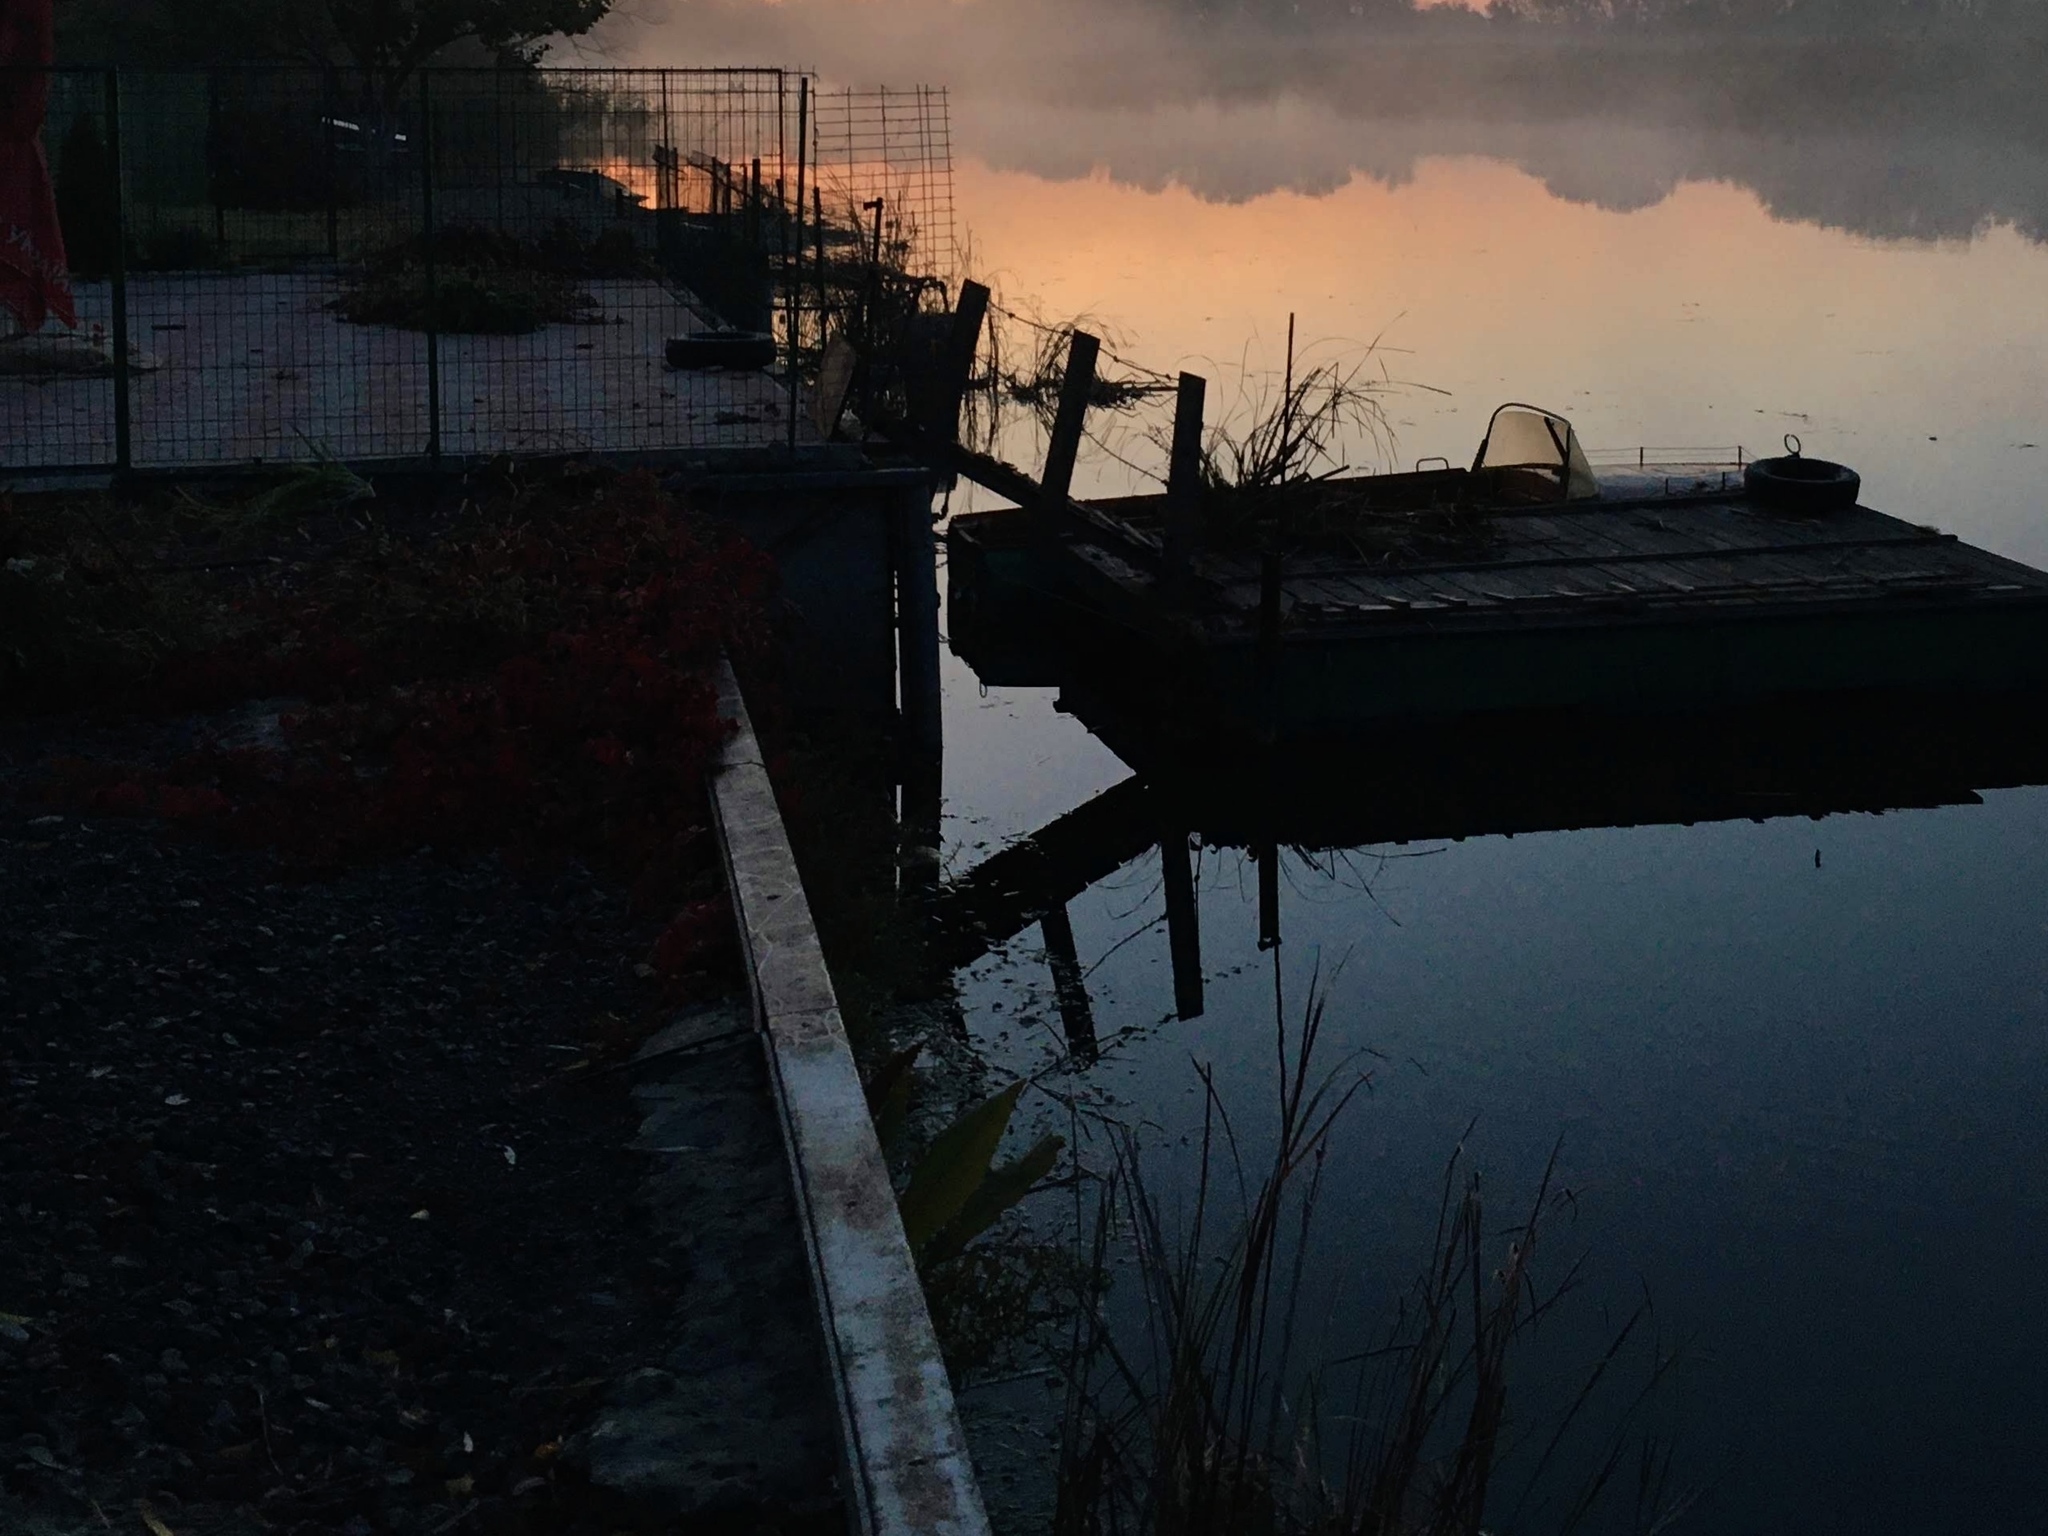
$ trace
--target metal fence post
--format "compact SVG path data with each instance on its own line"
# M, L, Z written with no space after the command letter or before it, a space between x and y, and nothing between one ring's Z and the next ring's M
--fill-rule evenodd
M221 259L225 261L227 241L220 160L222 156L222 138L219 71L210 69L207 73L207 128L209 159L213 162L208 179L212 207L216 247Z
M428 432L428 458L433 469L440 469L442 453L440 395L437 266L434 200L434 140L429 71L423 69L420 74L419 98L421 111L420 152L426 304L426 349Z
M808 76L800 75L798 98L798 137L795 191L795 225L792 239L788 216L784 220L785 281L788 287L789 362L787 384L789 396L788 447L793 454L797 445L800 384L800 345L804 208L806 185L809 105Z
M325 214L328 260L338 263L340 258L339 200L340 195L338 162L335 141L335 125L340 100L331 66L321 76L323 164L326 198Z
M105 85L108 154L114 201L114 238L110 272L115 449L116 470L124 475L133 467L130 413L130 358L126 274L127 217L121 127L120 72L118 67L107 70Z

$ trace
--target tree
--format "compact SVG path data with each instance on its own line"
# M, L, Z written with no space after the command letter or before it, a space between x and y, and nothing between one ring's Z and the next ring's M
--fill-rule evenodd
M549 37L587 34L612 8L613 0L316 0L308 5L297 0L254 0L260 7L292 16L303 29L310 22L311 35L303 40L312 52L331 58L337 50L389 99L417 69L451 46L471 40L502 55L533 62L536 47Z
M283 60L350 67L361 75L367 94L388 104L422 65L467 42L509 61L533 62L548 37L584 35L610 11L615 0L59 0L60 47L67 59L116 62L136 60L195 63Z

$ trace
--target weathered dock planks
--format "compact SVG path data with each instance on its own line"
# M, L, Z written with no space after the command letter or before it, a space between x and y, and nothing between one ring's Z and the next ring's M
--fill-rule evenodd
M1868 507L1793 517L1706 480L1707 490L1504 508L1466 519L1460 538L1406 554L1350 557L1328 548L1289 556L1280 579L1278 629L1261 646L1261 556L1206 548L1188 558L1188 576L1168 584L1155 555L1164 497L1099 503L1089 524L1052 530L1022 511L958 517L950 533L955 604L1049 605L1041 620L1120 636L1101 664L1151 671L1153 682L1251 729L1293 737L1345 736L1389 717L1568 708L1662 708L1858 688L2013 689L2048 683L2048 574Z

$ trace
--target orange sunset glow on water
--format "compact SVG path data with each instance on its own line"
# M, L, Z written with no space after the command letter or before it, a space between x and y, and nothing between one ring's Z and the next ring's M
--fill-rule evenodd
M1861 462L1879 504L1929 501L1999 548L2048 554L2048 541L2021 523L2034 501L2040 402L2048 397L2048 319L2034 299L2048 288L2048 252L2001 227L1969 240L1899 244L1773 218L1751 191L1722 183L1688 183L1648 208L1620 213L1556 197L1536 178L1493 159L1423 159L1412 182L1394 187L1356 176L1323 196L1276 190L1238 202L1205 201L1178 185L1143 191L1101 175L1057 181L962 159L956 194L975 269L1052 318L1088 314L1121 339L1126 354L1154 368L1189 367L1222 382L1211 401L1232 399L1238 365L1278 370L1291 310L1304 343L1327 342L1316 355L1357 354L1377 336L1393 377L1449 392L1399 391L1389 400L1400 458L1470 456L1486 413L1504 398L1530 398L1570 413L1594 446L1774 447L1786 431ZM1966 474L1976 491L1966 509L1941 487ZM1104 465L1104 488L1126 484L1127 471Z

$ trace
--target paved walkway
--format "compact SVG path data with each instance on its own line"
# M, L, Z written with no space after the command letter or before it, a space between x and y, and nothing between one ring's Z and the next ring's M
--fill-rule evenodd
M322 452L353 461L418 457L428 450L427 338L416 332L344 322L327 307L342 291L336 273L244 274L178 273L134 277L127 286L131 338L156 366L131 376L132 460L140 468L305 461ZM673 292L650 280L593 280L579 285L596 299L604 323L553 325L528 336L443 336L439 342L442 450L456 456L589 450L615 453L770 446L788 439L788 398L779 384L761 372L673 372L663 365L664 340L703 324ZM0 376L0 468L111 467L115 452L114 390L111 378L30 379ZM111 301L107 283L79 284L82 331L109 327ZM807 419L799 423L799 443L819 441Z

